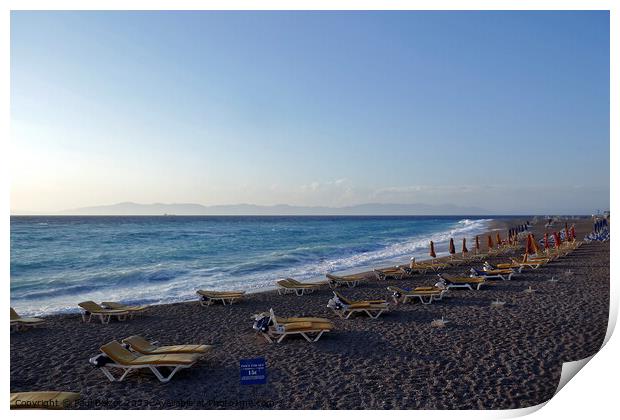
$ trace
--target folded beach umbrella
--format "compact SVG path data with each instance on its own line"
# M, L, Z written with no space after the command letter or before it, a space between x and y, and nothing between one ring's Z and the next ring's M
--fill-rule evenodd
M564 231L565 235L565 240L569 240L569 231L567 222L565 222L565 227Z
M491 235L488 235L487 243L489 251L490 250L493 248L493 241Z
M561 243L560 236L558 232L554 232L553 234L555 243L555 247L558 248L560 247Z
M575 228L574 223L571 227L570 232L571 230L571 239L574 241L576 238Z
M455 248L453 238L450 238L449 247L449 253L451 254L455 254Z
M535 239L533 234L530 234L531 238L532 248L533 251L538 254L540 251L537 241Z
M501 238L499 232L497 232L496 235L496 243L499 248L501 245Z
M462 243L462 254L464 255L469 252L466 246L466 238L463 238Z
M480 249L479 235L478 237L478 234L475 238L475 245L476 253L479 253Z
M432 258L436 258L436 254L435 252L434 245L433 241L430 241L430 254L429 254Z
M525 250L525 254L526 256L532 253L531 237L532 236L528 235L526 241Z
M546 231L544 234L544 249L547 250L549 249L549 241L548 234Z

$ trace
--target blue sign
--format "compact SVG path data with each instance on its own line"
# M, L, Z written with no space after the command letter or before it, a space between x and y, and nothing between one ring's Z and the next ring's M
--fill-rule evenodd
M256 358L254 359L240 359L240 384L243 385L267 384L266 364L264 358Z

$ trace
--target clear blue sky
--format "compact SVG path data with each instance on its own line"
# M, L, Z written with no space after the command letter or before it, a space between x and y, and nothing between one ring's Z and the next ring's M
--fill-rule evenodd
M609 16L607 12L550 12L11 12L12 209L42 212L125 201L218 204L248 203L340 206L368 202L474 205L498 212L588 212L609 206Z

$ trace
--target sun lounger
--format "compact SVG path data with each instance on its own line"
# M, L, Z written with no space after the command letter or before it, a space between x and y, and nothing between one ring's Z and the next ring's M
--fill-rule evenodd
M128 311L130 317L141 314L150 306L146 305L126 305L116 302L102 302L101 305L106 309L123 310Z
M200 297L200 304L203 306L209 306L216 302L220 302L224 305L228 304L231 305L237 300L242 298L246 291L215 291L199 290L195 293Z
M379 269L372 269L378 281L383 281L387 279L395 279L399 280L409 275L407 271L402 270L401 266L391 267Z
M131 372L140 369L148 368L161 382L168 382L179 370L188 368L194 365L202 355L197 353L187 354L170 354L144 355L140 356L133 353L116 341L112 341L101 347L102 354L94 357L89 360L92 365L100 369L110 381L123 381L126 376ZM123 371L122 375L117 378L109 371L112 367ZM171 370L166 377L160 370L162 368L170 368Z
M86 301L78 304L78 305L82 311L82 320L85 322L90 322L93 316L98 317L102 324L109 324L111 317L116 317L118 321L122 321L126 320L127 316L129 315L129 311L125 310L115 309L106 309L92 301Z
M10 310L10 324L11 330L15 331L24 330L31 327L35 327L39 326L45 322L45 319L36 318L32 318L22 317L17 314L15 310L11 307Z
M337 276L330 274L326 274L327 280L328 278L330 288L334 289L334 288L345 285L350 288L357 286L359 282L365 280L365 276L360 274L356 275Z
M395 303L397 304L402 303L406 303L410 298L413 302L417 297L422 304L431 304L432 302L441 300L447 289L435 286L429 286L417 287L411 290L409 289L405 289L394 286L388 286L387 290L391 292Z
M397 266L408 275L412 276L417 273L424 274L429 271L436 271L444 269L450 266L446 263L438 262L432 260L429 262L416 262L415 258L411 258L411 263L407 266Z
M462 277L454 276L443 273L439 273L438 276L445 286L446 289L457 288L466 288L470 290L474 289L479 290L481 286L486 285L486 279L483 277Z
M133 335L122 340L123 344L128 345L131 351L144 355L173 354L189 354L193 353L200 354L206 354L213 350L213 346L209 345L188 344L182 345L156 346L157 342L152 343L142 337L137 335Z
M37 391L35 392L24 392L10 393L10 409L48 409L52 410L57 409L64 409L68 408L80 398L80 394L75 392L47 391Z
M270 343L276 342L280 343L286 336L291 335L299 334L309 342L317 342L324 332L329 332L334 329L334 325L330 320L323 318L304 317L298 318L277 318L272 308L268 313L263 313L254 315L254 323L253 328Z
M551 261L550 260L549 258L525 258L521 261L516 260L513 258L511 258L512 264L518 265L522 267L527 267L533 269L537 269L543 265ZM498 264L498 268L500 267Z
M475 268L471 268L470 273L475 277L483 277L488 280L491 279L511 280L512 276L517 273L515 270L510 268L508 269L487 269L479 270Z
M370 318L374 319L378 318L381 314L389 309L388 304L386 300L368 300L354 301L347 298L334 290L334 298L330 299L327 306L335 312L339 317L347 319L354 313L366 313Z
M307 283L303 283L291 278L287 278L282 280L277 281L278 289L278 293L281 294L294 293L299 296L313 292L322 286L328 284L327 282Z
M523 268L523 266L519 264L514 264L513 262L509 263L502 263L494 265L491 264L487 261L485 261L483 265L483 270L485 271L492 272L495 270L507 270L511 269L515 271L517 272L515 273L521 273Z

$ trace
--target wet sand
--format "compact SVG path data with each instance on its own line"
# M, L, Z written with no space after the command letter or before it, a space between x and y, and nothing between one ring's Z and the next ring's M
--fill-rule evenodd
M343 321L325 307L332 294L328 288L300 297L269 292L253 294L237 305L202 307L196 302L152 306L144 316L125 322L83 324L78 314L49 316L44 327L11 334L11 391L58 390L81 392L80 408L191 408L360 409L504 409L534 406L552 397L559 381L562 362L585 358L599 350L605 335L609 308L609 243L585 244L570 255L535 270L525 270L522 274L479 291L450 290L442 301L427 305L416 303L397 306L375 321L359 315ZM136 333L163 344L203 343L216 345L212 357L176 375L170 383L162 384L149 372L129 375L124 382L110 383L87 359L99 353L98 348L109 341L122 339ZM279 344L268 344L252 330L251 315L273 308L279 316L318 316L333 319L336 329L315 343L289 337ZM389 297L386 286L412 287L435 284L436 276L431 273L403 280L371 281L352 289L342 289L345 295L354 299ZM239 358L266 357L269 385L243 386L239 385ZM579 239L592 227L588 220L576 224ZM449 321L445 328L431 328L431 321L443 317ZM445 270L455 274L467 272L469 264ZM495 299L507 302L503 307L490 306ZM508 262L508 257L497 257L489 262ZM542 223L533 229L541 238ZM548 282L553 275L559 282ZM531 285L533 293L524 292Z

